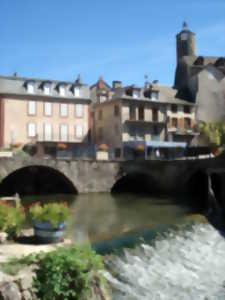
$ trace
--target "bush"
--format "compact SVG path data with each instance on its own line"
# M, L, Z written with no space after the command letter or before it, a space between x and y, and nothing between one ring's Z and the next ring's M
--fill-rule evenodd
M33 285L36 293L37 299L46 300L79 300L88 299L90 294L89 283L89 276L91 271L103 270L103 264L100 257L89 247L84 247L80 248L76 247L70 248L61 248L55 251L49 253L41 257L37 264L36 276L34 279Z
M15 208L9 205L9 204L5 202L1 202L0 205L0 231L6 232L9 236L11 238L12 238L16 237L23 227L25 221L25 217L24 210L23 206L17 203Z

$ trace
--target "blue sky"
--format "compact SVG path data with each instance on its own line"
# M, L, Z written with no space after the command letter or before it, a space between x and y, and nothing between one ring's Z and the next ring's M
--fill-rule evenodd
M187 21L190 29L196 33L197 53L202 55L219 56L225 56L225 0L219 0L159 0L155 1L149 0L81 0L0 0L0 75L12 75L15 70L19 76L44 78L73 81L79 73L85 83L92 84L101 76L109 83L113 80L121 80L125 84L132 84L143 85L145 73L151 81L157 78L161 84L173 84L176 59L175 34L180 31L183 20Z

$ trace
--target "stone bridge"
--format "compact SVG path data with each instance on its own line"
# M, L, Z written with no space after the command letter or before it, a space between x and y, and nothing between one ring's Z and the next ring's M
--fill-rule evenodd
M0 182L4 183L14 174L24 174L20 170L29 170L30 174L37 172L37 170L48 171L48 174L45 179L46 182L50 180L50 175L54 173L54 175L63 178L73 190L79 193L94 192L109 192L113 189L121 188L125 185L131 188L139 187L140 191L146 187L151 191L160 191L164 193L174 193L185 192L190 188L190 184L198 186L201 190L202 179L206 173L214 174L219 178L222 197L225 197L224 186L225 188L225 181L224 177L225 171L225 157L220 157L211 159L191 160L161 161L126 161L122 162L106 161L84 161L78 160L76 161L32 158L28 157L24 158L19 157L9 158L0 158ZM40 171L37 176L42 177L42 173ZM25 178L23 184L27 184Z

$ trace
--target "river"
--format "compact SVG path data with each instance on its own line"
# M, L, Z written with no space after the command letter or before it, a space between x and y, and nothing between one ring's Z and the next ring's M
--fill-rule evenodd
M101 254L111 253L105 256L109 271L104 274L111 286L113 293L113 300L171 300L175 299L194 300L225 300L225 238L209 224L198 221L193 224L188 221L190 216L193 212L191 208L185 204L184 199L176 199L165 197L152 197L144 195L121 194L116 196L106 193L98 193L73 196L63 195L40 196L24 197L23 202L27 204L37 200L46 201L68 201L71 206L71 216L68 228L68 236L77 243L91 242L96 250ZM116 254L112 253L117 250Z

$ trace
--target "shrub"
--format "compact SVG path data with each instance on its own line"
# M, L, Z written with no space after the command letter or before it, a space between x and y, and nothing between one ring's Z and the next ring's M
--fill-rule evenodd
M66 203L53 203L45 204L41 207L40 202L33 204L29 209L29 211L30 217L32 221L36 221L49 222L54 226L58 225L58 224L66 221L68 217L69 213L69 211L68 207Z
M16 237L23 227L25 221L25 217L24 210L23 206L18 203L17 203L15 207L10 206L9 204L5 202L1 202L0 205L0 231L6 232L9 236L11 238L12 238Z
M92 271L103 270L103 264L100 257L89 247L72 247L70 248L61 248L55 251L49 253L41 257L37 264L36 277L34 278L33 285L36 293L37 299L48 300L79 300L88 299L90 292L89 285L89 278Z

